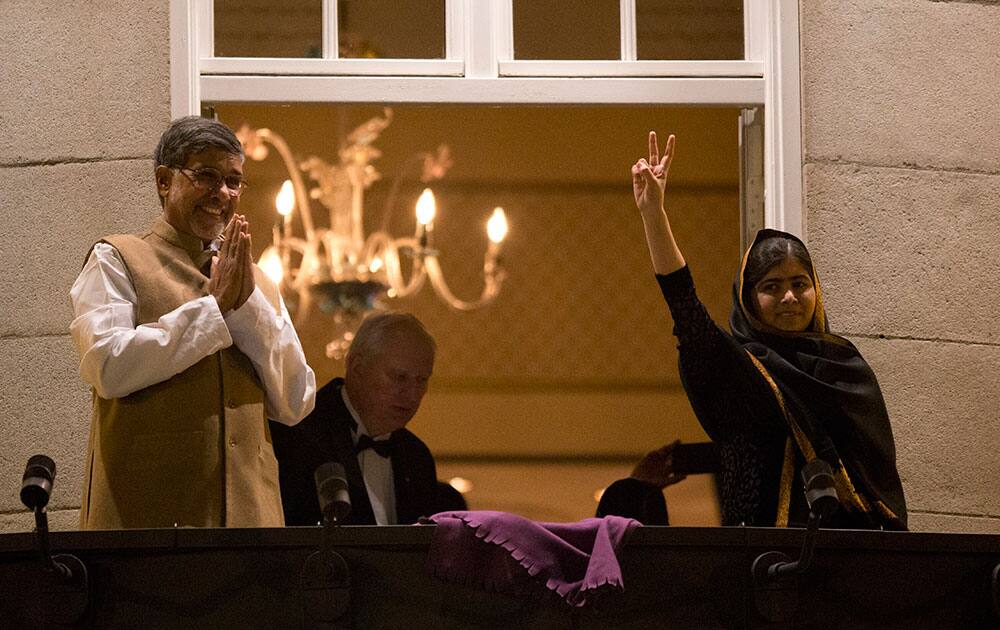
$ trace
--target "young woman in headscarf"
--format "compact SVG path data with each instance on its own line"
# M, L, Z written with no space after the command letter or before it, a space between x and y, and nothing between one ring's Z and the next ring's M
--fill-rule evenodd
M655 132L649 134L649 157L641 159L631 168L635 200L641 216L656 276L674 321L674 333L678 340L681 380L700 423L719 449L722 468L720 489L723 525L774 526L802 526L809 518L799 472L806 463L820 457L832 466L841 505L824 527L906 530L906 503L895 463L895 448L885 404L874 373L851 342L829 332L819 281L805 245L793 235L773 230L761 230L745 255L734 283L730 334L715 324L697 297L690 272L674 238L664 206L666 180L675 149L675 136L669 136L661 156Z

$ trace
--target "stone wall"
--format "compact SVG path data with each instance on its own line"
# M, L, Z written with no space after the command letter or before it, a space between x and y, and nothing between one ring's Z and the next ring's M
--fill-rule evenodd
M8 0L0 4L0 73L0 229L5 241L0 254L0 385L0 531L29 529L32 523L17 497L24 465L30 455L43 451L57 461L58 471L51 506L53 529L75 528L89 420L89 393L77 374L77 359L67 329L72 316L67 292L84 260L87 245L106 233L128 230L149 222L159 209L153 187L140 185L151 178L150 144L169 119L169 64L168 3L159 0L77 3Z
M1000 333L994 328L992 309L998 304L992 290L1000 280L994 245L1000 238L1000 131L995 105L1000 99L1000 84L993 77L1000 58L1000 2L882 0L812 0L800 3L807 236L823 278L833 328L857 342L880 378L893 423L900 471L907 495L913 530L1000 532L1000 458L996 454L1000 439Z

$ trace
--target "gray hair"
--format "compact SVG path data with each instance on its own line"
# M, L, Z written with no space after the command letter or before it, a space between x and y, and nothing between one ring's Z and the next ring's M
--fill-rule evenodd
M397 311L385 311L371 314L364 321L359 328L348 350L346 361L350 362L352 356L364 357L377 355L382 352L390 349L388 345L389 340L394 332L404 332L426 344L433 354L436 353L436 342L420 321L413 314Z
M170 167L184 167L191 155L209 148L215 148L243 158L244 154L242 145L232 130L224 124L216 120L199 116L187 116L173 120L161 136L154 154L154 168L162 165Z

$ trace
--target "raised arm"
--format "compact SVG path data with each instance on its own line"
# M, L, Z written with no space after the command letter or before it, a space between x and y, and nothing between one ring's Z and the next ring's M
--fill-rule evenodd
M651 131L648 138L648 158L640 158L632 167L632 178L635 201L642 218L648 246L654 270L658 274L667 275L685 266L685 261L675 241L664 206L666 181L675 150L675 135L669 135L661 157L659 150L656 133Z

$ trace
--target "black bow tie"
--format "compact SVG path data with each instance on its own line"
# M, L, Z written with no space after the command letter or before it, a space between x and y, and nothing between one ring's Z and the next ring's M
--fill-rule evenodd
M358 454L367 449L373 449L380 457L388 457L392 454L393 448L393 440L391 434L389 439L383 440L375 440L369 435L363 434L358 437L358 440L354 448L354 453Z

